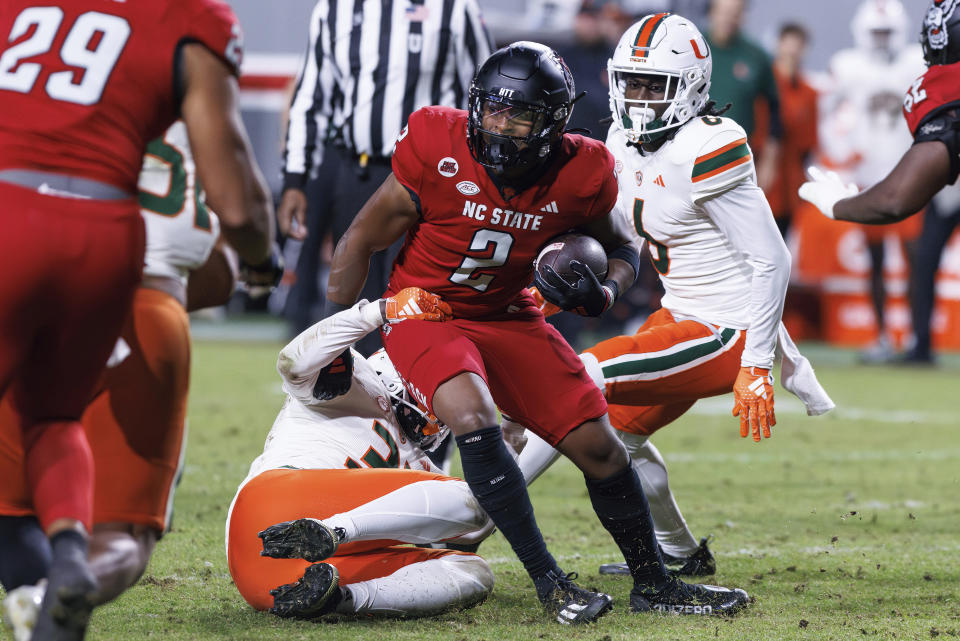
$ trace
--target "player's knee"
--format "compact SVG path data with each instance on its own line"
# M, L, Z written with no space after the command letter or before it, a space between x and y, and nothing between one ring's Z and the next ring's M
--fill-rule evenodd
M438 418L449 426L455 434L462 434L499 424L496 407L483 379L476 375L468 372L457 376L439 386L432 399L433 409Z
M605 418L583 424L565 437L558 445L558 449L577 465L584 474L590 478L605 478L619 471L629 464L630 458L625 447Z
M441 559L450 574L458 577L460 598L452 606L459 608L468 608L476 606L485 600L493 590L495 581L493 573L486 561L478 555L450 554Z

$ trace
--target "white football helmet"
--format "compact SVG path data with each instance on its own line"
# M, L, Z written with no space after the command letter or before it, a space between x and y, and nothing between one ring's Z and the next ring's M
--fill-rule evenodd
M650 14L633 25L623 34L608 64L610 106L615 125L621 127L631 142L650 142L695 117L707 102L712 68L710 49L702 35L694 24L681 16L667 13ZM626 80L633 74L665 76L666 93L662 101L633 100L625 98ZM656 118L653 105L669 103L661 118Z
M386 350L382 348L366 359L383 383L390 397L392 407L400 426L409 440L425 451L434 451L449 433L449 428L419 403L412 399L399 374L388 357Z
M857 48L868 52L878 52L894 55L907 46L907 31L909 19L900 0L864 0L858 8L851 23L851 28Z

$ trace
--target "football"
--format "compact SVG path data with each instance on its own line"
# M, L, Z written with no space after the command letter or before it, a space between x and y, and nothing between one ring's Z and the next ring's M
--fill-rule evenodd
M605 279L608 269L606 252L600 242L590 236L579 233L571 232L554 237L540 250L533 267L543 278L545 274L541 271L544 266L549 265L563 278L570 283L575 283L580 277L570 267L570 262L575 260L586 264L601 282Z

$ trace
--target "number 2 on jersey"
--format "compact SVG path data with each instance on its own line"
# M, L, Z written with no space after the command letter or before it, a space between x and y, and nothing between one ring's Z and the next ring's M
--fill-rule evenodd
M470 287L484 293L495 276L491 274L473 275L477 270L486 268L499 267L507 262L514 239L509 233L486 229L480 229L475 232L468 249L474 252L489 252L491 243L493 247L493 254L488 258L476 258L469 256L465 256L459 267L449 276L449 280L454 283Z
M635 198L633 211L634 225L637 233L648 241L651 259L652 264L660 274L665 275L669 272L669 258L668 247L656 241L644 230L642 222L642 213L644 205L644 199Z
M124 18L94 11L80 14L67 33L59 52L62 63L80 70L67 70L50 73L45 86L46 94L57 100L83 105L91 105L99 101L108 79L124 48L131 32L129 24ZM63 9L55 6L25 8L16 18L7 40L12 43L34 29L29 37L7 49L0 57L0 88L23 93L30 93L42 71L42 64L24 60L50 52L64 17Z

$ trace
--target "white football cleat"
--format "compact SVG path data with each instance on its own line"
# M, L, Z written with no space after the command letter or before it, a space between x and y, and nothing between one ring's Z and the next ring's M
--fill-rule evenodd
M46 587L46 579L42 579L37 585L25 585L17 588L8 593L2 603L2 616L4 624L12 631L15 641L29 641L33 632Z

